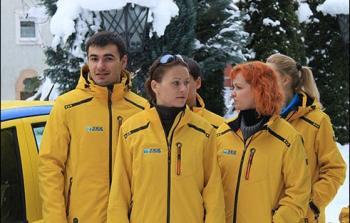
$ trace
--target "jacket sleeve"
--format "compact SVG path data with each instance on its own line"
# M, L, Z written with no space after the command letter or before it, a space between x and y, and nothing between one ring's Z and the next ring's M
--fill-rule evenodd
M215 130L213 129L209 137L209 142L206 147L204 153L203 163L204 169L204 181L203 197L206 216L205 219L205 223L225 223L225 210L223 190L222 182L219 168L217 160L216 137Z
M65 165L70 142L70 136L66 121L64 106L57 100L53 107L45 127L39 155L39 165L38 169L39 185L40 194L42 199L42 213L44 222L58 222L62 223L67 222L64 193Z
M306 159L306 155L300 134L293 141L290 146L286 151L283 160L282 174L284 183L284 188L283 195L278 202L278 208L275 212L273 216L273 223L283 223L298 222L306 216L306 212L308 207L308 202L310 197L311 187L311 183L309 171Z
M339 188L343 183L345 179L346 171L346 165L337 147L335 140L334 134L331 123L328 117L327 117L321 121L320 126L318 133L316 137L315 146L315 151L317 155L319 169L318 170L318 180L312 186L312 192L311 199L318 208L322 208L328 205L330 201L334 198Z
M116 222L121 223L129 223L129 214L131 207L131 191L132 169L132 151L128 147L124 135L122 127L118 139L118 143L113 174L111 189L110 193L109 200L107 215L107 223L112 223Z

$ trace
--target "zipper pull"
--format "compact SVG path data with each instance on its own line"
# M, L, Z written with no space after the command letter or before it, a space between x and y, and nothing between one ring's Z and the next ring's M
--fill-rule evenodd
M246 180L249 180L250 171L252 164L254 156L256 150L257 149L254 148L250 149L250 153L247 166L245 177Z
M176 142L177 150L177 161L176 172L178 176L181 175L181 151L182 143L178 142L177 144Z
M168 162L170 165L171 161L171 147L172 146L168 145Z
M119 126L120 127L122 123L123 119L123 117L122 116L118 116L117 118Z

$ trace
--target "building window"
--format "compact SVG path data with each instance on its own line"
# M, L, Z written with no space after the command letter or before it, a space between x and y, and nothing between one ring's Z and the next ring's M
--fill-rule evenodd
M39 44L39 31L38 29L39 27L37 23L36 18L28 16L28 14L21 11L16 11L16 34L17 44Z
M21 71L16 83L16 99L19 100L24 100L34 95L37 91L41 83L41 82L36 71L32 69L26 69Z
M36 38L36 31L35 22L33 21L20 21L20 38Z

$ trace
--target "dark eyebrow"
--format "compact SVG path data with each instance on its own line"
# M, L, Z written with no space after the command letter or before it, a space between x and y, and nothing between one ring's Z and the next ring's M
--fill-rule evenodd
M104 54L103 57L111 57L115 58L116 56L112 54L111 54L107 53L109 54ZM88 56L89 58L92 57L98 57L98 55L94 54L92 54Z
M117 57L115 55L111 54L104 54L103 57Z

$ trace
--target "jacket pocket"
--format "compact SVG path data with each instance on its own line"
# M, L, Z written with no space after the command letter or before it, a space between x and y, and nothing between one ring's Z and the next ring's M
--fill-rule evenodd
M249 151L249 155L248 155L245 168L243 173L241 174L244 174L244 180L248 183L250 183L262 181L267 179L268 169L268 159L267 155L260 151L252 147Z
M250 153L249 155L248 162L245 175L245 179L248 180L249 180L250 172L254 157L256 149L255 148L251 148L253 149L250 149Z
M69 183L67 196L66 209L66 216L69 216L70 204L71 194L71 190L73 179L71 176L69 179Z
M178 177L182 177L193 176L200 168L198 165L198 160L201 160L202 155L198 151L198 146L196 146L185 144L181 142L176 142L174 147L176 148L171 151L174 153L175 159L171 159L175 162L175 176Z

